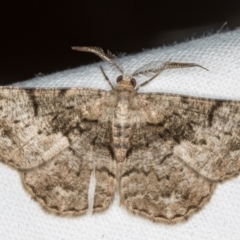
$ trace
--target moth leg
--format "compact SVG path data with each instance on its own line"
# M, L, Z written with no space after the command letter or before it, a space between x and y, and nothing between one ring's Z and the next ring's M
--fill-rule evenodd
M104 76L105 79L111 87L113 90L114 88L114 87L108 77L104 71L105 70L101 67L103 66L100 66L101 71Z

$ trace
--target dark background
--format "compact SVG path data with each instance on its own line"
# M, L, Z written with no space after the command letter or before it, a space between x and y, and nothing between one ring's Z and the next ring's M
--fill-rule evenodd
M233 30L240 25L240 0L217 1L209 0L194 1L140 0L136 1L100 0L64 0L49 0L13 1L9 0L0 2L0 82L0 86L31 78L40 73L47 74L93 62L100 60L94 55L72 51L70 47L75 45L84 46L97 46L110 50L114 53L130 53L139 52L143 49L162 46L184 41L193 37L198 37L219 31L224 23L228 22L224 29Z

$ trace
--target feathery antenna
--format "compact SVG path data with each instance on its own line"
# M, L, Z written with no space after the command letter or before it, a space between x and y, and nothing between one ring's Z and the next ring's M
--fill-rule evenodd
M122 74L123 74L123 72L122 68L117 65L113 60L113 59L115 56L109 50L106 54L101 48L95 47L81 47L75 46L71 48L74 50L85 52L90 52L95 54L105 61L107 62L116 69Z

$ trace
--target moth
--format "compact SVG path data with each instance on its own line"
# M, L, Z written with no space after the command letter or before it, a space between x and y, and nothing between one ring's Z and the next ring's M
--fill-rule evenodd
M125 74L110 52L105 53L102 49L94 47L73 47L74 50L93 53L110 64L120 74L116 81L116 87L112 84L101 66L100 67L104 77L111 87L111 91L83 88L70 88L66 89L48 88L35 89L14 87L0 87L0 160L18 170L24 187L43 208L49 212L64 216L69 215L79 216L91 211L95 213L105 211L112 202L115 191L120 195L120 204L130 212L147 218L153 221L171 224L184 220L200 209L208 202L218 183L238 175L240 170L240 102L234 101L207 99L160 93L139 93L139 89L153 80L163 71L171 68L203 67L194 63L165 62L155 61L143 66L130 75ZM142 75L149 77L147 81L137 86L136 78Z

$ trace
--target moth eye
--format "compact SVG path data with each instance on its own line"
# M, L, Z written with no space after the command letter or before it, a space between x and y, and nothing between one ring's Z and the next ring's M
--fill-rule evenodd
M117 77L116 82L118 83L122 81L123 79L122 75L121 75Z
M130 81L131 84L134 88L136 85L136 81L133 77Z

